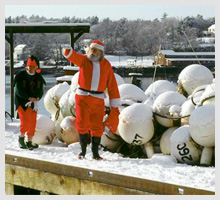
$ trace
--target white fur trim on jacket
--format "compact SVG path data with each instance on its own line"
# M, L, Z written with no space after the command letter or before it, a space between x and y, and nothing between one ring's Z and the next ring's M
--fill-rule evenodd
M120 98L115 98L117 99L110 99L109 101L110 107L118 107L121 103L121 102Z
M104 51L104 46L100 45L96 43L91 43L90 46L91 49L93 47L98 49Z

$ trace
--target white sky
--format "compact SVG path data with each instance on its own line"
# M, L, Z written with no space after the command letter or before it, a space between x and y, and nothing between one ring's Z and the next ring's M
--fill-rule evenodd
M168 13L168 17L174 17L183 18L187 16L197 16L198 14L202 15L205 19L215 16L215 7L212 5L5 5L5 18L10 16L14 17L18 16L25 15L29 17L34 14L35 15L44 16L48 18L52 17L55 18L61 18L67 16L72 17L74 16L80 18L86 18L90 16L97 16L101 19L108 17L113 20L116 20L124 17L128 19L137 19L152 20L156 18L160 19L164 13Z

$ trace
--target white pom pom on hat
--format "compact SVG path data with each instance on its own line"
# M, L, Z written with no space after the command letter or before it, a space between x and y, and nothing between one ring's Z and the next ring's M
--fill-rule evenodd
M104 51L104 47L103 43L98 40L94 40L90 45L90 48L93 48L91 47L99 49L100 50Z

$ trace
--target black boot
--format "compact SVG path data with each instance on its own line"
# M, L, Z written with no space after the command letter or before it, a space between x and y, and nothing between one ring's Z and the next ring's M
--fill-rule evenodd
M19 147L23 149L28 149L28 148L24 141L24 137L19 137L18 141L19 143Z
M100 156L98 152L98 149L101 141L101 137L92 137L92 147L93 159L97 160L101 160L104 158L100 157Z
M86 158L85 157L87 145L88 134L79 134L79 140L81 148L81 152L78 157L80 159Z
M26 144L28 149L31 150L35 149L33 148L38 148L38 144L33 144L32 141L28 141Z

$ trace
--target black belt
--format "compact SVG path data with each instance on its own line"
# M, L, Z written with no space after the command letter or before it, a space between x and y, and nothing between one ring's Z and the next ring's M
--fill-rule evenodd
M79 87L80 90L91 93L92 94L102 94L104 92L99 91L95 91L83 89L84 88Z

